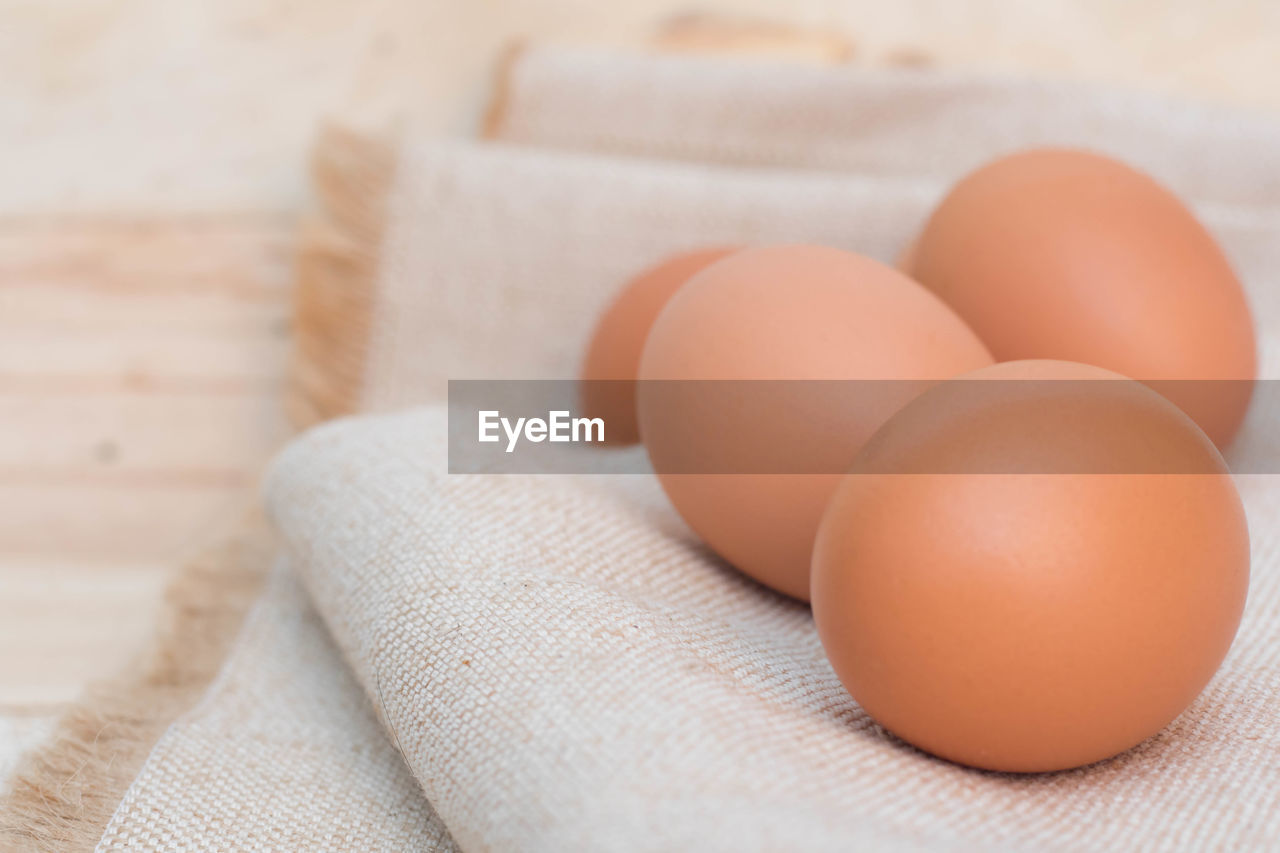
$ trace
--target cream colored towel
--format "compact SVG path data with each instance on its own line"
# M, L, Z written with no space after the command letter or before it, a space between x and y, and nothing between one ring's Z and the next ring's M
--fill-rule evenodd
M292 573L282 560L272 573L262 597L246 621L235 648L203 701L169 730L122 801L97 849L118 851L363 851L454 850L450 839L369 708L369 704Z
M914 234L949 183L940 179L857 173L715 167L675 162L577 155L498 144L443 144L427 141L403 145L386 238L360 409L381 412L444 397L447 379L574 379L590 332L617 287L641 269L675 251L710 245L808 242L836 246L891 260ZM1249 286L1249 299L1260 324L1262 375L1280 376L1280 341L1268 340L1266 320L1280 317L1280 288L1267 285L1280 279L1280 189L1274 204L1213 202L1191 193L1185 196L1222 243Z
M1032 144L1075 145L1102 149L1145 168L1184 194L1206 201L1273 206L1280 197L1280 157L1275 120L1239 111L1069 83L921 70L862 70L673 57L621 56L607 52L532 47L521 54L505 81L505 107L491 116L490 136L517 144L602 154L728 164L850 172L947 183L1000 152Z
M382 709L425 793L462 849L531 850L1059 850L1265 848L1280 842L1280 732L1275 725L1280 674L1280 588L1273 572L1259 572L1248 622L1231 660L1206 694L1167 731L1121 757L1084 770L1036 777L975 772L923 755L876 727L845 692L824 658L807 608L751 583L715 558L686 531L648 476L465 476L444 474L445 424L440 409L322 426L282 454L269 479L268 500L300 573L368 694L382 697ZM1247 491L1261 564L1275 545L1275 491Z
M429 848L499 849L1113 849L1263 848L1280 844L1280 588L1274 568L1280 499L1272 477L1241 480L1254 537L1254 584L1239 642L1210 690L1166 732L1120 759L1076 772L1023 779L968 771L914 752L869 724L826 668L805 610L739 578L695 544L645 479L448 477L443 473L440 411L325 426L285 453L268 491L296 570L356 679L348 677L283 567L206 703L163 738L110 825L102 850ZM614 101L617 152L666 155L691 114L686 95L712 88L740 99L720 113L770 116L735 143L739 163L777 162L777 151L797 151L793 170L698 165L715 147L671 163L407 142L401 149L371 317L360 395L362 409L390 410L437 397L445 377L570 376L595 312L623 277L669 250L703 242L812 239L888 256L902 244L952 175L936 164L913 173L901 151L914 120L926 123L915 151L978 150L964 141L971 129L995 154L1009 140L961 125L940 136L927 105L964 103L947 76L886 77L777 67L777 85L763 85L760 68L646 59L599 70L610 87L648 91L655 102ZM1244 273L1261 326L1265 375L1277 373L1280 300L1268 277L1280 268L1280 197L1265 166L1280 133L1239 118L1231 134L1205 112L1135 99L1166 121L1139 158L1189 195ZM824 114L839 139L895 123L897 130L851 163L821 162L778 142ZM981 93L983 111L1018 115L1017 126L1054 130L1061 101L1039 111L1022 84L988 84ZM1074 90L1071 99L1099 148L1118 130L1114 95ZM516 64L508 116L527 115L537 87L523 88ZM1249 163L1260 165L1255 182L1209 179ZM549 54L552 66L610 62L595 56ZM636 110L651 120L630 128L623 115ZM570 109L559 122L597 121ZM810 79L805 100L788 93Z

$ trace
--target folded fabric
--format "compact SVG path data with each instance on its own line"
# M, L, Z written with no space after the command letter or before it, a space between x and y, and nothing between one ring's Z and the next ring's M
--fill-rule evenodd
M888 260L900 251L946 187L944 181L859 174L723 167L581 155L493 144L429 143L402 145L383 258L389 264L377 288L358 406L361 411L389 411L444 396L448 379L570 379L576 376L589 333L617 286L641 269L674 252L703 246L807 242L846 248ZM1245 281L1259 327L1261 375L1280 374L1280 289L1268 285L1280 271L1280 196L1273 205L1210 202L1191 196L1190 201L1227 251ZM1263 393L1230 455L1238 471L1273 471L1275 465L1252 460L1276 458L1275 394Z
M381 699L381 709L425 795L462 848L519 850L974 849L1046 850L1180 848L1212 839L1231 849L1260 849L1280 841L1280 732L1276 730L1280 621L1258 617L1257 606L1273 611L1280 594L1273 572L1258 579L1250 621L1224 671L1187 713L1161 734L1116 759L1069 773L1020 776L975 772L919 753L877 728L845 692L824 658L807 607L758 587L708 552L680 523L649 476L454 476L445 472L446 422L441 409L336 423L316 430L281 454L267 482L268 505L318 607L368 694ZM1261 554L1273 548L1275 518L1252 503Z
M890 261L908 242L948 184L936 178L723 167L569 154L493 144L443 144L430 141L401 147L389 226L382 248L383 272L373 309L360 409L379 411L444 396L448 378L564 379L576 376L587 336L616 288L641 269L674 252L711 245L808 242L845 248ZM1189 198L1251 284L1267 281L1278 269L1274 236L1280 232L1280 194L1274 205L1230 204ZM1249 294L1263 323L1280 308L1280 291L1255 285ZM1273 352L1264 341L1263 363Z
M805 610L745 581L697 545L643 477L556 478L449 477L442 472L442 416L436 411L325 426L285 454L270 481L271 507L289 544L285 562L203 706L171 727L116 813L99 849L450 849L798 849L1268 847L1279 843L1280 591L1274 570L1277 499L1272 477L1241 478L1254 538L1254 586L1238 644L1209 691L1166 732L1122 758L1074 773L1021 778L971 772L918 754L870 724L830 675ZM1081 89L1039 105L1023 83L987 83L973 91L940 74L885 75L663 59L616 59L566 52L552 69L598 63L595 76L531 86L534 52L515 64L501 133L533 146L568 145L579 153L402 141L389 163L321 158L343 184L316 250L326 263L302 288L330 313L327 323L301 323L335 359L303 363L310 412L387 411L440 398L446 378L570 378L596 313L622 279L667 252L709 242L821 241L889 258L902 246L962 163L944 152L985 157L1061 126L1047 116L1070 102L1088 144L1105 149L1116 127L1155 122L1132 157L1186 193L1242 270L1260 326L1264 376L1277 371L1280 294L1268 284L1280 268L1280 192L1269 164L1280 133L1261 121ZM589 91L595 78L607 93L646 90L655 101L599 100L619 121L603 148L597 117L544 99L562 85ZM713 145L717 122L697 119L714 90L736 99L719 106L727 144ZM1014 116L993 127L937 123L934 113ZM289 571L297 572L337 645L329 647ZM583 154L583 150L682 157L686 163ZM856 142L860 128L875 139L850 160L830 157ZM684 155L670 145L688 126L699 134ZM904 140L939 159L903 157ZM830 148L792 144L829 135Z
M391 851L456 849L386 736L317 615L284 562L280 561L247 619L236 646L204 700L160 741L139 778L130 788L100 842L98 850L206 850Z
M694 56L627 56L600 50L532 46L519 53L504 77L487 135L512 143L586 153L639 156L706 163L820 169L949 182L999 153L1034 145L1095 147L1148 170L1181 193L1204 201L1272 205L1280 198L1280 152L1275 119L1234 109L1076 83L917 69L850 69L710 59Z

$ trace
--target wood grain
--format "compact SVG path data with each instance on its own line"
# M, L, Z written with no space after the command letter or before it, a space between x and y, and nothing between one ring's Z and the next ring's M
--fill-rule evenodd
M163 564L71 560L66 562L7 557L0 571L0 659L4 660L5 681L2 707L10 714L20 709L31 714L54 710L69 699L69 689L105 675L121 661L138 652L151 631L168 568Z
M65 703L90 679L113 671L147 635L167 573L179 560L239 518L254 489L263 463L288 434L279 401L286 361L294 227L290 218L267 214L121 220L110 218L0 222L0 712Z

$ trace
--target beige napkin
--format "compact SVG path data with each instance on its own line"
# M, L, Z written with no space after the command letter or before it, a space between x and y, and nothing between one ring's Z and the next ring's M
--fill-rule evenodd
M1266 476L1241 480L1254 537L1254 584L1239 642L1210 690L1166 732L1122 758L1075 773L1023 778L977 773L922 756L870 725L826 668L806 611L739 578L694 543L645 478L451 478L440 472L443 428L438 411L326 426L286 452L268 490L289 554L355 679L348 676L286 568L281 567L209 697L164 737L113 819L100 849L397 849L460 844L464 849L1147 848L1259 848L1280 843L1280 587L1273 570L1280 495ZM593 62L612 91L649 91L653 104L613 100L615 153L666 155L701 102L684 99L708 89L737 93L720 114L770 116L734 143L738 164L777 161L798 124L848 140L894 123L896 131L846 164L797 157L792 171L406 142L400 149L369 317L355 396L364 410L394 409L437 396L446 377L570 376L594 314L621 278L669 250L703 242L812 239L885 256L897 250L950 177L940 165L911 171L900 149L915 119L926 123L914 150L996 150L1056 132L1060 102L1027 99L1024 84L982 83L979 112L1019 116L1010 137L957 126L938 136L929 104L959 110L968 90L944 75L874 75L659 59L629 60L549 53L551 66ZM1212 178L1266 162L1280 134L1248 119L1232 119L1235 134L1200 110L1130 98L1166 121L1137 159L1189 194L1243 271L1262 331L1264 372L1275 374L1280 307L1267 276L1280 265L1280 190L1265 190L1275 171L1259 167L1258 180ZM1135 125L1108 94L1073 89L1069 98L1096 148ZM535 93L518 62L508 98L509 117L536 112ZM598 120L571 109L564 125ZM650 119L629 127L633 110Z
M281 564L272 572L262 597L248 617L234 650L201 703L170 728L123 799L99 844L99 850L142 851L298 851L453 850L451 842L381 727L370 713L368 703L293 575Z
M517 144L586 152L711 163L854 172L947 183L998 153L1022 146L1042 144L1092 146L1144 167L1184 194L1203 200L1274 206L1280 197L1280 157L1275 120L1236 110L1072 83L919 70L855 69L708 60L696 57L621 56L607 51L536 48L525 49L506 78L488 135Z
M1280 589L1270 576L1257 581L1251 618L1230 663L1207 693L1167 731L1118 759L1076 772L1024 777L974 772L918 753L877 728L846 694L826 662L806 608L752 584L708 553L680 524L648 477L464 476L444 474L445 428L440 410L339 423L317 430L282 454L269 480L268 499L298 568L367 693L376 696L426 796L463 849L561 850L1132 849L1183 849L1216 840L1231 848L1260 849L1280 839L1280 733L1275 728ZM1258 501L1274 494L1249 493L1262 555L1275 544Z

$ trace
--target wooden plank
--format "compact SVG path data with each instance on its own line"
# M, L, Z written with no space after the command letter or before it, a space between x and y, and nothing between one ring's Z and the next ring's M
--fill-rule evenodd
M0 562L0 674L0 709L10 714L51 709L73 700L88 681L110 675L130 656L137 653L153 630L154 618L169 570L165 564L44 561L21 561L10 558Z
M75 289L96 294L145 294L214 292L245 301L278 300L290 290L295 221L291 216L267 214L228 214L203 216L83 217L0 220L0 289L37 281L43 285Z
M175 290L162 295L143 291L105 292L37 279L0 283L0 336L28 330L72 336L116 336L127 331L237 339L246 336L269 335L286 336L290 305L287 292L263 294L261 298L246 300L235 293L215 290Z
M109 567L115 561L159 562L176 557L208 538L211 527L240 511L255 487L261 466L288 433L277 399L287 363L293 225L283 217L230 215L125 221L110 218L0 222L0 557L90 558Z
M197 471L164 475L144 475L104 482L87 475L61 482L0 481L0 558L91 559L106 563L139 561L158 562L177 559L211 540L213 530L224 528L242 514L255 486L255 477L240 474L231 478Z
M115 377L123 390L145 391L157 385L174 391L182 378L192 378L197 391L227 379L254 388L277 387L283 374L287 349L292 228L272 217L212 217L189 221L133 223L75 221L64 226L11 224L0 226L0 391L12 386L33 394L47 385L55 394L62 388L102 388L106 377Z
M90 482L124 482L139 474L183 476L191 473L193 481L201 479L246 482L289 433L275 385L255 389L247 385L244 393L152 393L122 390L97 392L85 386L66 393L6 393L0 379L0 483Z
M182 379L191 378L197 391L209 380L217 378L239 382L247 393L280 387L290 342L270 327L252 335L200 336L165 329L128 334L121 330L83 334L55 334L38 327L0 332L0 394L13 387L37 396L46 386L51 393L62 393L61 386L80 387L72 379L114 377L121 392L140 394L154 387L180 387Z

